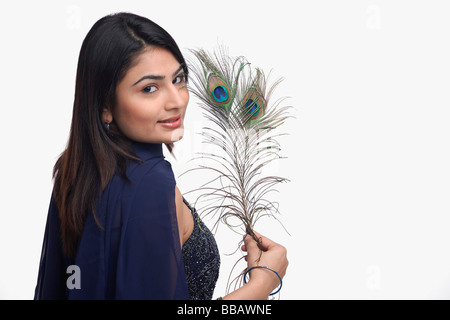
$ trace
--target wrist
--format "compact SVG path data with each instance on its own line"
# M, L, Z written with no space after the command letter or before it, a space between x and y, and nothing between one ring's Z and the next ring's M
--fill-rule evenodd
M273 295L277 293L281 290L282 284L282 280L279 274L274 270L268 267L264 266L256 266L248 269L244 275L243 279L245 284L251 284L256 287L262 292L267 293L266 296ZM246 280L249 278L251 280Z

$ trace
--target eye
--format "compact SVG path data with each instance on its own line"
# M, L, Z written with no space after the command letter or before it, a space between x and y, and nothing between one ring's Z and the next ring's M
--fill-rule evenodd
M150 86L146 86L145 89L144 87L142 91L147 94L149 94L155 92L157 89L157 87L153 85L148 85Z
M173 84L178 84L186 82L186 76L183 74L178 75L173 81Z

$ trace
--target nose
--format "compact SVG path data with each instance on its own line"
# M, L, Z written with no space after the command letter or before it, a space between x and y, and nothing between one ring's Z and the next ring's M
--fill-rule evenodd
M186 107L189 100L189 94L187 89L178 87L175 85L171 85L168 90L167 93L167 98L166 102L165 107L167 110L176 109L182 109Z

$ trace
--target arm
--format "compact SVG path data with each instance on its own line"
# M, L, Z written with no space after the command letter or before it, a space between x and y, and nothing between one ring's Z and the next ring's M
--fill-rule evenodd
M159 300L188 299L189 297L186 285L185 274L178 230L175 196L175 181L169 162L161 161L153 166L151 161L137 167L133 174L133 183L129 184L130 192L123 195L122 211L124 212L117 267L115 299L154 299Z
M256 242L248 235L244 238L244 244L241 249L247 253L246 260L249 268L256 266L266 266L278 272L278 273L282 279L285 275L288 264L286 249L282 246L263 236L255 232L255 233L261 240L263 251L259 262L257 262L260 252ZM250 279L247 284L223 297L224 300L262 300L267 299L270 293L280 285L278 277L274 273L269 270L263 269L254 269L250 271Z

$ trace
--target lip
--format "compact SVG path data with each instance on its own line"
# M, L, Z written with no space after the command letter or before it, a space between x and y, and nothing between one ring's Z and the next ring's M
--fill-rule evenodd
M170 118L168 118L157 122L168 121L172 121L176 120L181 117L181 114L178 115Z
M170 129L179 127L181 124L181 114L174 117L169 118L159 121L157 123L166 128L170 128ZM164 122L166 121L172 121L170 122Z

